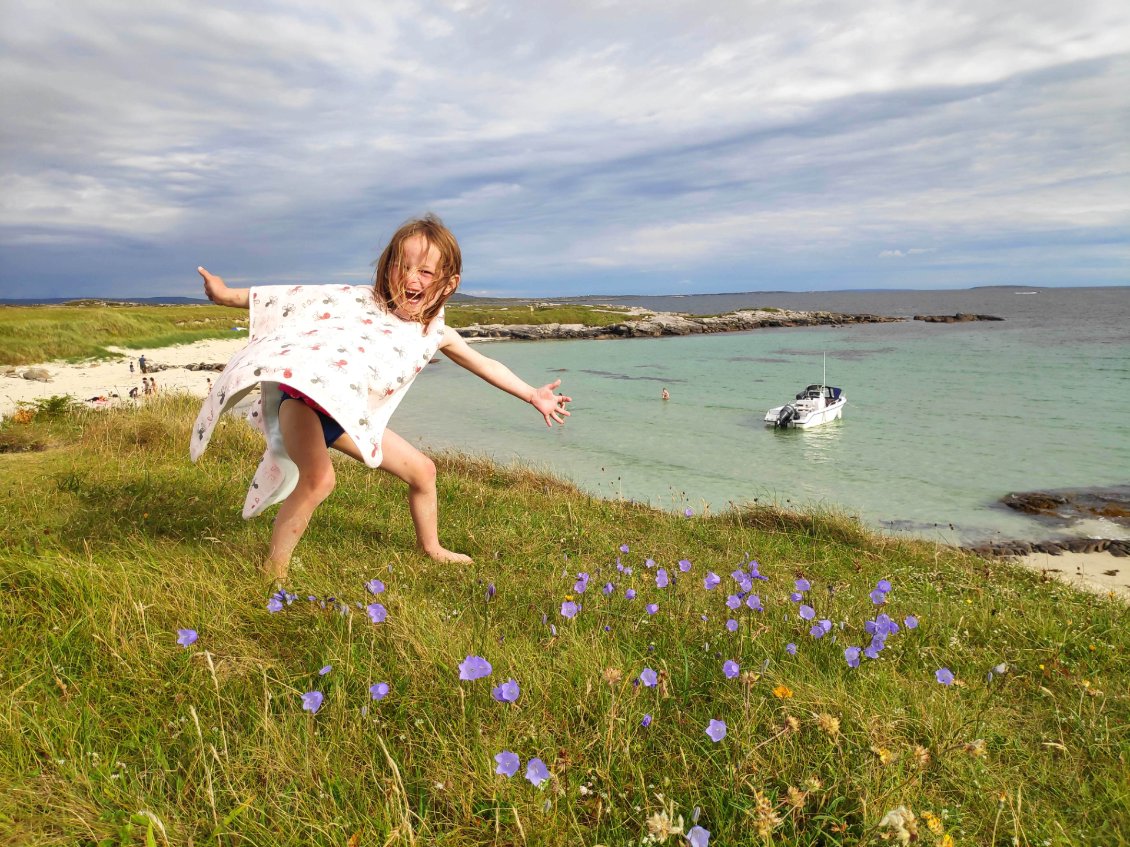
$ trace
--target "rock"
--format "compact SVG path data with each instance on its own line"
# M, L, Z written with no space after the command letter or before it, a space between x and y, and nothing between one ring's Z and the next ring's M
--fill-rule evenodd
M21 373L22 379L43 382L48 382L52 379L50 374L45 368L30 368Z
M954 323L976 321L1002 321L1005 319L997 316L963 313L957 313L953 315L915 315L912 320L933 323Z

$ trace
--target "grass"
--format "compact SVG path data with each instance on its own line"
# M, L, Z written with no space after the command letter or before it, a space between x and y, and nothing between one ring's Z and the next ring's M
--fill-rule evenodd
M607 326L623 322L630 317L629 309L609 306L559 305L542 305L520 304L504 306L472 306L452 303L445 308L445 322L452 327L458 328L479 324L517 324L544 325L553 323L568 324L582 324L588 326Z
M46 362L60 359L73 360L116 356L108 346L144 350L214 338L230 338L232 326L247 327L247 313L212 305L162 306L145 306L93 303L84 305L0 306L0 365L19 365Z
M350 462L338 465L338 489L314 517L292 576L295 603L272 615L256 570L270 522L238 520L238 510L262 445L242 420L223 421L199 466L186 460L195 402L171 395L134 409L93 412L53 408L0 424L0 434L20 428L48 449L0 456L0 842L23 845L128 845L641 844L661 814L711 831L711 844L881 844L886 813L901 806L914 810L921 844L1126 844L1129 681L1126 607L1014 568L931 545L875 536L844 517L753 508L689 518L626 502L597 500L552 477L467 456L439 455L442 536L448 545L476 556L470 567L441 566L417 555L401 484ZM881 578L894 583L885 611L898 620L914 613L921 625L892 635L879 659L849 669L841 651L868 642L862 624L878 612L867 595ZM727 609L732 569L759 560L763 612ZM815 640L788 595L801 575L812 582L807 601L836 624L831 635ZM457 665L470 654L485 656L495 668L489 679L460 683ZM523 768L510 780L494 773L494 755L504 749L520 755ZM494 702L490 689L513 676L522 689L515 705ZM536 789L521 776L534 756L546 762L552 778ZM300 694L315 689L326 697L317 715L302 710ZM388 620L374 626L357 603L385 604ZM729 735L716 744L703 733L711 718L726 721ZM647 557L680 579L659 590ZM660 672L655 689L634 685L645 666ZM386 700L371 701L367 688L382 680L392 688ZM583 606L575 620L558 613L569 595ZM195 645L177 646L178 627L198 630ZM933 677L944 666L959 682L946 688ZM375 576L388 586L378 598L363 588ZM721 674L726 658L741 664L738 679ZM720 588L703 590L707 570L722 577ZM584 594L572 586L582 570L592 576Z

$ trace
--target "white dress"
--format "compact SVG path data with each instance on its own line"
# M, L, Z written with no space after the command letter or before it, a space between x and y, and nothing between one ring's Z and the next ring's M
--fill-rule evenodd
M289 496L298 480L298 469L285 450L277 419L282 382L306 395L338 422L357 445L367 465L376 469L382 462L381 442L387 423L411 383L436 352L444 331L443 311L425 328L418 322L402 320L384 309L376 300L371 286L254 286L250 291L250 328L248 345L234 356L217 379L193 426L189 455L194 462L204 453L219 416L258 385L262 394L247 416L265 435L267 446L244 503L243 518L250 518Z

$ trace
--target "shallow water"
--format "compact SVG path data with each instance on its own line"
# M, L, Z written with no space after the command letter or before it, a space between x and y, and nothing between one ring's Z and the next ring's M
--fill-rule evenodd
M483 348L532 383L562 377L564 390L575 398L568 426L547 430L535 413L444 360L425 369L393 420L393 427L414 442L433 449L451 448L545 468L600 496L632 498L665 508L717 509L748 501L833 508L857 516L871 526L952 543L969 543L996 537L1038 539L1062 532L994 504L1009 491L1126 484L1130 479L1130 289L1045 290L1028 296L1014 291L966 292L917 292L828 295L828 309L889 314L976 312L1007 316L1007 321L936 325L913 322L653 339L495 343ZM811 431L777 431L761 423L766 410L789 400L807 384L820 381L825 352L829 384L842 386L848 399L844 419ZM770 295L750 295L758 305L792 306L794 299L820 296L794 294L772 303ZM1093 521L1087 529L1126 538L1126 529ZM672 400L659 400L663 386ZM882 296L886 309L870 301Z

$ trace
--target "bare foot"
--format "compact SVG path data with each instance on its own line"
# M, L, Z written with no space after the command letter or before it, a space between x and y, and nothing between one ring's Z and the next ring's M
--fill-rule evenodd
M474 560L467 555L448 550L442 547L429 551L421 548L421 551L435 561L445 563L470 563Z
M270 559L266 559L260 567L261 573L268 579L281 584L286 581L288 574L288 564L276 562Z

